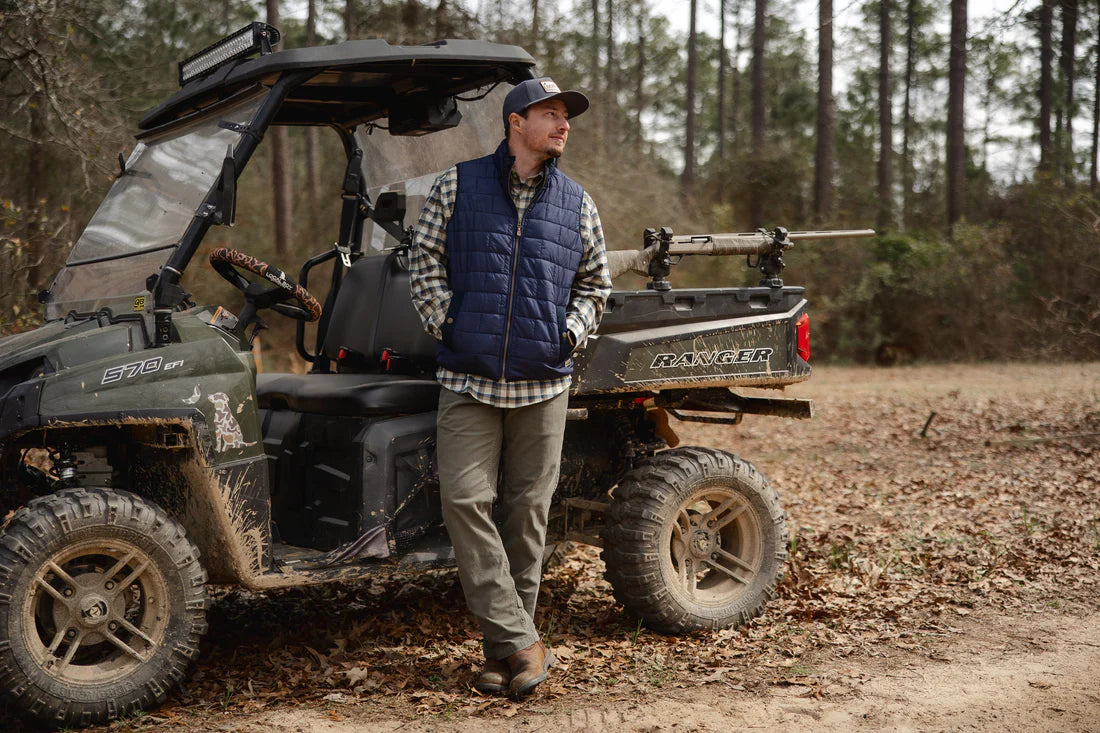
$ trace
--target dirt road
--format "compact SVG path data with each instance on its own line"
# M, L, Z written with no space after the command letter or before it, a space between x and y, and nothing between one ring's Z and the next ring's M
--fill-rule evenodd
M562 660L536 698L521 705L472 693L467 684L480 661L477 638L452 571L381 574L369 582L258 594L223 591L209 613L211 630L189 682L158 711L101 728L111 731L225 730L266 731L681 731L756 728L771 730L955 730L1100 731L1100 364L914 367L889 370L819 367L810 381L788 392L816 400L817 416L808 422L749 417L738 427L675 423L684 443L725 448L753 462L779 490L793 533L786 576L762 616L741 628L674 638L651 633L624 616L603 579L598 550L578 547L546 575L540 597L539 627Z
M930 657L905 654L852 659L827 665L818 671L825 684L817 689L799 685L776 686L762 695L723 682L689 689L635 694L573 706L564 701L533 703L511 718L414 719L378 717L351 701L297 709L284 709L215 724L212 728L249 731L350 733L354 731L454 731L464 733L489 733L497 731L635 731L639 733L735 730L739 729L841 731L1009 730L1014 731L1100 731L1100 614L1082 618L1057 614L1028 617L1003 616L968 622L947 635Z

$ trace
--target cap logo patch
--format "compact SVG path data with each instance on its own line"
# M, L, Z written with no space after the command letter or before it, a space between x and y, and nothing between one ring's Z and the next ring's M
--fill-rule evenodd
M551 80L543 80L539 82L546 93L555 94L560 93L560 88Z

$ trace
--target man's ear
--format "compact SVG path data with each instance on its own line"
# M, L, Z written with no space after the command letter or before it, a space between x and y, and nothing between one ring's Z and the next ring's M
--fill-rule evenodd
M509 122L510 130L522 134L522 124L525 118L517 113L514 112L509 115Z

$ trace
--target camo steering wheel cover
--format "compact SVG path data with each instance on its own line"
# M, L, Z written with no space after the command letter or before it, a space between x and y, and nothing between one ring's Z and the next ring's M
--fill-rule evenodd
M210 263L222 262L252 273L267 280L289 293L309 316L306 320L315 321L321 317L322 306L314 296L279 269L255 257L227 247L219 247L212 251L209 257Z

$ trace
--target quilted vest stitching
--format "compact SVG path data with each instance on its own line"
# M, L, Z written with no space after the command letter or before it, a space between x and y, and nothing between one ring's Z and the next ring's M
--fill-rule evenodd
M444 339L437 349L437 363L455 372L470 373L497 379L547 379L566 375L573 371L564 340L565 316L573 281L583 253L580 217L583 189L557 169L553 158L545 164L543 185L524 213L523 226L516 249L517 212L508 192L508 178L513 162L503 141L494 154L458 165L458 191L454 211L447 227L448 277L453 296L444 327Z

